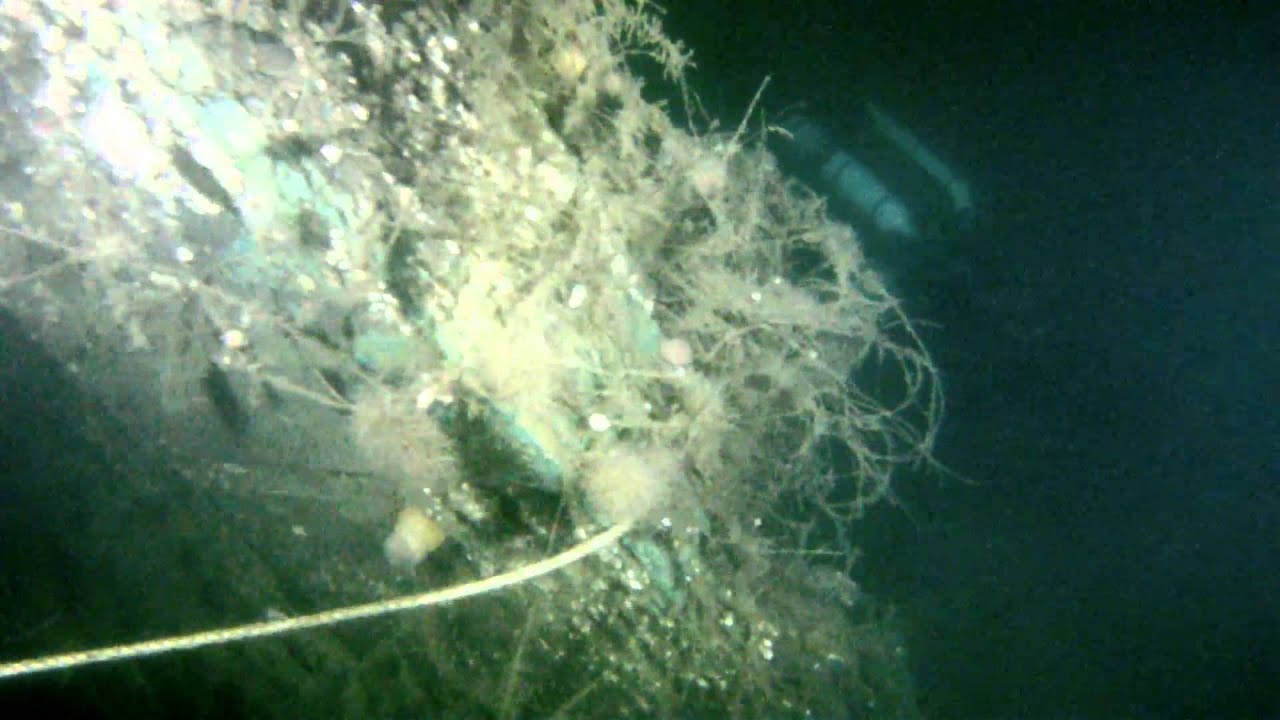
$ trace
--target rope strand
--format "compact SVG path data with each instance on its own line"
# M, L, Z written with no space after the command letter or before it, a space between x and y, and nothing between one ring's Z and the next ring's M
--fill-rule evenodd
M282 634L312 628L327 626L419 608L439 605L504 589L553 573L615 544L631 527L631 523L622 523L596 535L554 556L514 570L480 580L424 593L340 608L304 616L267 621L127 644L40 657L0 664L0 679L118 660L129 659Z

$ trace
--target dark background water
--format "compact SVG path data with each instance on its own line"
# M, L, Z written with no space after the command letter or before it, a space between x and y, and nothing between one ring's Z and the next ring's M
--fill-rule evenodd
M766 110L803 102L838 126L840 111L871 99L887 108L969 177L979 207L978 225L946 248L947 267L900 279L915 312L934 322L928 337L947 382L949 413L938 454L972 484L916 478L899 486L907 512L889 509L869 519L862 580L901 611L924 710L933 717L1280 717L1280 204L1280 17L1271 4L1147 3L1125 10L1117 3L752 3L705 0L671 8L667 27L697 51L696 87L732 126L767 73Z

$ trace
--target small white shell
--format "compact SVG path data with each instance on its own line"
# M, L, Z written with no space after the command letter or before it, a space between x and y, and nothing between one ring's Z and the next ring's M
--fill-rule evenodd
M661 341L659 348L660 355L666 362L675 367L684 367L689 365L693 362L694 356L692 347L687 341L679 338L666 338Z
M437 522L416 506L408 506L400 512L394 529L384 542L384 553L389 563L398 569L409 570L415 568L429 553L441 546L446 538L444 531Z

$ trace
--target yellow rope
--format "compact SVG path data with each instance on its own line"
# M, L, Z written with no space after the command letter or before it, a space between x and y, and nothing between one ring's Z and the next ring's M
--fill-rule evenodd
M127 659L275 635L441 604L501 590L554 572L615 544L632 526L628 523L622 523L556 555L512 571L480 580L425 593L336 609L299 617L253 623L244 625L134 643L28 659L0 664L0 679L109 661Z

